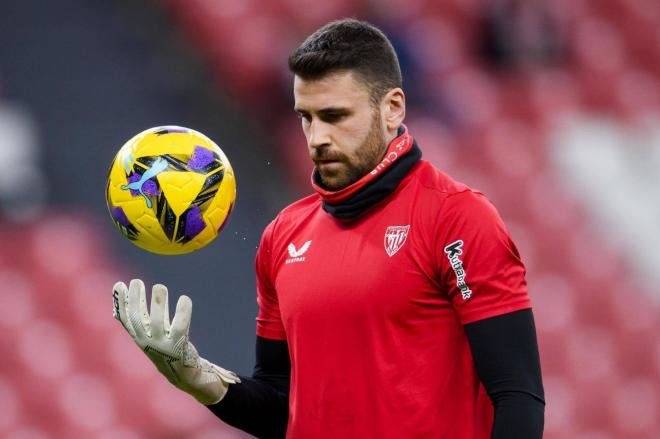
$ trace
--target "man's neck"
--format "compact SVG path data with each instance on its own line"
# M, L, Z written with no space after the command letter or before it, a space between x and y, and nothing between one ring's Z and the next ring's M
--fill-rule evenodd
M382 147L381 153L378 160L374 165L374 167L384 159L387 152L392 141L400 135L400 127L393 130L388 130L386 135L384 144Z

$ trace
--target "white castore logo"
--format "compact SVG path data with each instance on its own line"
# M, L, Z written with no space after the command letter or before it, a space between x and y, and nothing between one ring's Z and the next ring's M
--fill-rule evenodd
M308 250L312 242L313 241L309 240L302 245L298 250L293 243L290 243L288 247L288 252L290 257L284 262L287 264L298 262L301 262L305 260L305 256L303 256Z

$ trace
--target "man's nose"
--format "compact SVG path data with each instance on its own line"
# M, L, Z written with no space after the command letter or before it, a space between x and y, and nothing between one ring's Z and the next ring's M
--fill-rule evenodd
M315 149L323 147L331 146L330 137L330 131L328 125L318 120L314 120L310 125L309 132L308 145L311 149Z

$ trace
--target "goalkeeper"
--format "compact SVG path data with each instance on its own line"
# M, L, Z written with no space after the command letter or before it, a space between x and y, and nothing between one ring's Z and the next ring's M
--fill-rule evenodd
M149 312L143 283L138 280L114 285L114 313L139 346L171 383L194 397L224 421L258 437L306 439L364 438L541 439L544 419L544 396L536 336L523 263L498 213L483 194L456 181L421 158L421 150L404 124L406 108L399 63L392 45L381 31L365 22L347 19L327 24L307 38L288 60L293 75L295 106L314 166L311 183L316 193L286 207L264 231L256 258L258 314L255 369L252 377L240 377L200 357L188 338L192 307L190 299L182 295L170 325L165 286L154 285Z

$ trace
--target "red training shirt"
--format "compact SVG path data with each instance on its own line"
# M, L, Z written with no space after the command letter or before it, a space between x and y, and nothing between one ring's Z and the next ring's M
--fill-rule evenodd
M257 334L264 338L288 341L292 367L287 438L351 438L440 438L457 439L490 438L493 407L478 379L463 324L530 307L523 263L496 210L483 194L455 181L422 159L400 183L394 192L359 217L348 220L336 219L322 209L320 194L311 195L285 208L264 231L256 260L258 300Z

